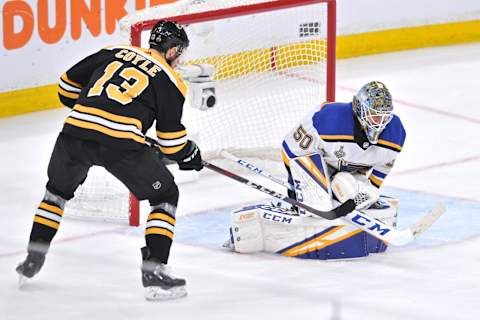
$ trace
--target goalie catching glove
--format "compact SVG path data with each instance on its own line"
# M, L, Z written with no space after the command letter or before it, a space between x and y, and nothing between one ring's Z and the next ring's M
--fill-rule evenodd
M338 200L342 203L350 199L354 199L357 210L367 209L368 208L377 201L380 196L379 190L370 184L366 176L361 174L353 174L346 172L339 172L334 177L331 184L333 192Z
M187 152L184 158L183 158L178 161L179 169L182 170L193 170L200 171L203 167L200 149L198 147L193 141L189 140L188 140L186 148Z

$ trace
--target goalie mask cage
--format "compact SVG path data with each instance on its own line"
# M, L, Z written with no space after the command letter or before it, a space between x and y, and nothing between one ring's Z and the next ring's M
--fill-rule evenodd
M251 0L188 0L150 8L123 19L121 25L125 37L135 46L148 46L148 34L159 19L166 19L184 25L190 40L190 46L181 58L184 64L212 64L215 68L215 75L217 104L211 109L204 111L188 107L188 100L184 108L183 121L189 134L194 136L206 160L221 158L220 151L224 149L244 158L265 159L281 162L280 147L285 134L310 110L324 101L335 101L335 48L336 26L336 0L283 0L273 1ZM139 225L139 202L118 182L105 182L114 178L103 172L101 177L90 179L90 173L85 185L80 187L74 200L67 205L67 209L80 205L78 210L65 210L68 215L91 216L102 219L103 211L108 212L105 220L128 220L131 225ZM113 186L117 189L123 189L118 198L122 205L118 207L105 198L112 198ZM94 196L96 200L89 200L88 196Z

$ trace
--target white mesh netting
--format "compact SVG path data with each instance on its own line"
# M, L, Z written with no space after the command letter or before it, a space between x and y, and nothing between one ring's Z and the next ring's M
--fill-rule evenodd
M265 169L273 168L278 175L281 167L280 146L285 135L314 105L326 100L327 72L327 5L323 2L277 10L264 10L259 13L217 19L218 9L272 2L263 0L187 0L142 11L121 20L121 28L126 42L132 38L131 26L138 22L176 16L197 14L203 12L202 22L188 23L186 29L190 39L190 46L183 58L186 64L207 63L214 65L216 71L215 78L217 85L217 105L205 112L185 106L183 120L189 134L195 135L205 159L216 159L220 157L220 150L225 149L238 156L246 158L261 166L265 166L264 160L273 160L276 164ZM102 199L110 193L108 189L115 185L102 182L90 182L90 176L83 188L87 194L95 194L94 198ZM76 212L99 215L93 208L98 204L103 208L111 205L105 200L91 200L81 197L79 192L78 202L96 202ZM141 45L146 46L151 26L141 31ZM300 4L308 1L296 1ZM120 211L115 209L114 214Z
M129 223L130 210L129 191L122 183L101 167L93 166L89 171L86 181L76 190L74 198L68 201L64 211L66 216L73 218L86 219L92 219L100 221L112 222Z
M187 28L191 45L183 58L186 63L209 63L215 65L217 86L217 105L210 110L202 111L188 107L184 108L184 122L188 131L200 136L199 144L206 159L217 158L220 149L227 149L240 155L280 160L279 148L284 136L306 112L326 99L327 21L326 3L315 4L216 20L211 15L211 21L190 24ZM235 5L244 5L268 1L222 0L224 1L193 1L176 4L182 14L198 13L208 9L226 8ZM139 14L144 20L157 19L168 16L169 10L155 10L151 9ZM144 45L150 30L148 29L141 34Z

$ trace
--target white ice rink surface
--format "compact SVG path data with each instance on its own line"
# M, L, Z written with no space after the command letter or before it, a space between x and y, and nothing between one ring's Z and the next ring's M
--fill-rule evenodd
M15 267L24 257L34 211L43 195L49 156L67 110L60 109L0 120L0 224L3 230L0 234L0 320L71 319L308 319L479 319L480 301L480 43L395 53L338 61L337 101L349 101L356 90L370 80L382 80L391 90L397 112L404 122L407 132L406 144L391 174L385 181L385 192L401 198L399 221L402 229L440 199L447 204L447 213L428 232L406 247L389 249L386 253L349 261L318 261L289 258L265 254L241 255L224 251L220 247L227 234L227 211L220 209L266 198L262 194L222 177L203 172L199 182L182 185L175 241L172 249L170 262L175 273L187 279L189 296L183 300L155 303L144 301L140 278L140 248L143 244L142 228L64 219L43 270L19 292Z

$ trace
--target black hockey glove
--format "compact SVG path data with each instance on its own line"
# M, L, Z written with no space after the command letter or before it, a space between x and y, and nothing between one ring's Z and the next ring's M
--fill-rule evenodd
M200 171L203 167L201 155L201 153L198 147L194 142L189 140L189 142L188 140L189 146L188 145L189 150L186 156L178 162L179 168L181 170L193 170Z

